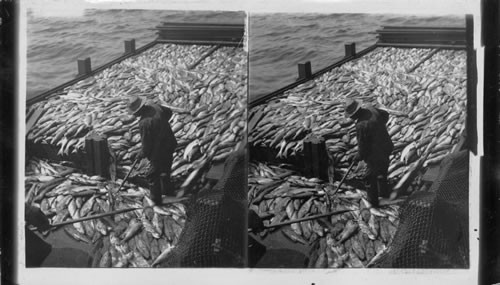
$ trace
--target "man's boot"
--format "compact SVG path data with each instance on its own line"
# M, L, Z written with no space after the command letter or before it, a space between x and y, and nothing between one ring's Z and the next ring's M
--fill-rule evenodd
M387 180L383 175L379 175L378 177L377 175L377 185L379 196L383 197L384 198L389 198L390 194L391 194L388 187Z
M150 183L150 188L151 198L152 200L157 206L162 204L161 189L161 181L157 181L161 179L159 177L158 180L152 183Z
M366 185L368 202L370 203L372 207L377 208L379 207L378 192L377 184L376 181L370 181L373 183L368 183L368 185Z
M175 192L172 186L172 183L170 183L170 177L165 173L161 173L160 175L161 187L161 191L162 195L168 196L171 197L175 196Z

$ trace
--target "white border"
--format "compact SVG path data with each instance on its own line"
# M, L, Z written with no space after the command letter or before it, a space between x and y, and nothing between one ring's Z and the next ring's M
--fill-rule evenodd
M379 269L342 269L302 270L212 269L69 269L65 268L53 269L46 268L36 269L26 269L24 265L24 241L23 222L19 222L17 232L18 242L18 284L135 284L139 283L156 284L233 284L237 282L249 284L269 284L284 281L288 284L399 284L476 284L478 271L479 195L479 158L471 154L470 163L470 239L471 267L467 270L455 270ZM24 196L24 150L26 82L26 22L25 13L27 7L33 7L48 11L53 7L55 11L59 10L67 16L71 8L92 7L96 8L190 10L244 10L251 13L270 12L303 12L344 13L348 12L440 15L456 14L460 15L473 14L475 25L475 47L477 51L478 73L478 97L477 102L479 151L483 153L482 142L482 96L483 64L484 50L480 47L479 39L480 31L479 0L470 1L466 0L347 0L281 0L275 1L267 0L245 1L230 0L184 1L180 0L162 1L158 0L144 1L113 1L105 3L87 3L83 1L57 0L20 1L19 44L20 50L18 59L20 72L18 85L17 124L18 129L17 140L19 148L17 155L17 192L18 210L15 214L18 222L24 220L23 206Z

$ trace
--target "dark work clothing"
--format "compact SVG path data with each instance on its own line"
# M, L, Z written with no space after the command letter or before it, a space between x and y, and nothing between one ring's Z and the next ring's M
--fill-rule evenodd
M25 229L25 242L26 250L25 254L27 267L39 267L52 250L52 246L46 242L33 232L26 226ZM39 231L44 231L50 229L50 224L48 218L44 215L40 209L29 204L25 202L25 219L27 225L32 225L38 228Z
M159 201L159 198L161 198L161 194L171 196L175 194L171 181L170 177L171 173L171 169L173 158L173 153L170 153L170 156L164 156L164 163L151 163L151 168L147 176L148 182L150 187L152 198L155 202ZM161 183L164 183L164 188L167 192L162 193L161 188ZM161 175L163 172L165 175L163 181L162 180Z
M33 206L28 204L29 203L25 203L25 219L27 223L27 224L32 225L36 227L41 231L46 231L46 230L50 229L50 223L48 219L39 208Z
M25 227L25 251L26 267L39 267L50 253L52 249L52 246L46 242L37 235L31 231L28 227Z
M144 156L154 163L154 161L163 160L163 158L174 152L177 145L177 142L171 128L169 121L172 115L172 111L168 108L157 105L144 105L139 123L139 128L141 135L142 149Z
M248 228L255 232L259 232L263 230L264 228L264 226L262 220L258 214L254 211L253 210L249 210L248 213Z
M382 110L369 106L364 107L356 124L356 128L358 144L358 150L360 158L367 162L371 161L375 162L390 155L394 147L386 127L386 124L388 120L388 113Z
M369 187L368 194L369 202L378 207L378 195L387 195L387 173L390 161L389 157L392 152L394 147L386 127L389 116L388 112L369 106L365 106L360 112L359 118L356 123L356 130L357 136L359 157L367 163L367 175L366 179ZM377 181L377 177L381 178L382 187L381 191L386 193L378 193Z
M164 183L167 191L173 191L170 180L170 175L173 157L177 142L168 120L172 117L172 111L168 108L157 105L145 105L141 111L141 118L139 122L139 129L141 134L142 150L144 156L150 160L152 167L147 178L150 185L152 198L156 202L161 202L161 183L160 174L165 173L166 175ZM172 194L171 193L162 193L164 194Z

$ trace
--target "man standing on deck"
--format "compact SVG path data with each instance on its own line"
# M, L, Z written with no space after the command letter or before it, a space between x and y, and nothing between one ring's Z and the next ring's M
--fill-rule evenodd
M145 100L139 97L134 96L130 98L128 107L131 113L140 118L139 125L139 130L141 135L142 149L131 156L136 159L148 158L152 167L147 177L151 192L152 200L158 205L162 203L161 195L174 196L175 194L170 178L171 168L173 160L173 154L177 145L177 141L170 126L169 121L172 115L171 109L155 104L146 104Z
M390 193L387 184L388 167L390 162L389 157L392 152L394 147L386 127L390 115L386 111L367 105L361 107L361 102L348 98L345 103L345 115L355 121L358 146L358 152L354 158L355 161L364 160L367 165L366 180L368 200L373 207L378 207L379 203L378 196L388 197Z

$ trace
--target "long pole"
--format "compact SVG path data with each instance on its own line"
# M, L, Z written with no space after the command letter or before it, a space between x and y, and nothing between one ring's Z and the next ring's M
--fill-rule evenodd
M343 184L348 175L352 169L356 162L355 159L351 164L347 170L347 171L341 180L338 186L335 191L332 195L336 194L339 190Z
M138 162L138 159L135 159L135 160L127 174L120 185L120 186L117 191L118 192L120 191L124 184L127 180L133 170L135 166Z
M354 210L346 209L344 210L340 210L331 212L324 214L316 215L302 218L294 220L284 222L271 225L264 226L265 228L269 228L280 227L286 225L292 224L304 221L312 220L333 215L340 214L347 212L353 211Z
M142 208L137 208L132 208L122 209L106 213L99 214L85 217L66 221L60 223L52 224L51 227L53 228L66 225L84 221L94 219L100 218L104 217L118 214L130 211L141 209L143 209Z

